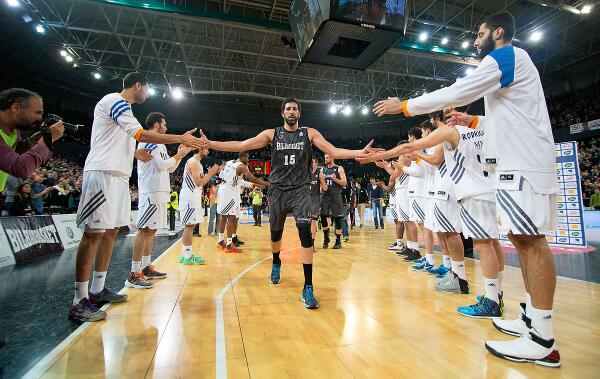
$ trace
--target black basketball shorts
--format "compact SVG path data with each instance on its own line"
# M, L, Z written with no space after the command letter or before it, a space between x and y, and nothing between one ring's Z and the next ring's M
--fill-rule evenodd
M293 213L297 226L309 226L311 221L311 200L310 196L309 185L307 184L292 189L284 190L270 185L268 190L269 208L269 221L271 230L277 231L283 230L286 218L288 213Z
M343 217L343 202L341 193L336 194L322 194L321 199L320 211L321 215L329 216L334 217Z

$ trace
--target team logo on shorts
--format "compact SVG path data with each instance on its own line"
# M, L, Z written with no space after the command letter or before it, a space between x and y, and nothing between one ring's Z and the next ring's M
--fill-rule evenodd
M69 227L67 227L66 230L68 237L72 239L74 238L74 234L73 230Z

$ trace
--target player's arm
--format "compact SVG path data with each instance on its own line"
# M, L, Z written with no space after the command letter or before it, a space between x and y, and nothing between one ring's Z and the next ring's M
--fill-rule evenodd
M447 115L448 117L446 124L451 126L455 126L459 125L468 127L472 129L485 129L486 122L484 121L486 120L485 116L475 115L470 115L466 113L454 111L455 112L451 112Z
M219 151L232 152L239 152L260 149L272 143L274 136L275 129L267 129L260 133L256 136L242 141L228 141L224 142L220 141L209 140L201 130L201 138L207 145L211 149Z
M395 178L394 180L391 176L389 180L387 187L382 181L377 182L377 186L383 189L384 191L389 193L390 192L394 189L395 185Z
M433 166L438 166L444 161L443 146L441 145L437 145L433 153L434 154L429 154L425 153L421 150L415 152L415 155L424 161L428 163Z
M346 187L347 183L347 179L345 173L345 171L343 167L339 166L338 172L340 176L339 180L334 174L332 177L331 177L333 181L343 187Z
M239 164L237 168L236 169L236 175L243 175L244 178L250 182L258 185L264 187L265 187L269 184L267 182L257 178L250 172L248 167L244 164Z
M354 159L358 157L362 157L367 155L369 151L374 150L371 147L373 140L370 141L363 149L359 150L350 150L346 149L338 148L334 146L324 138L320 132L313 128L308 128L309 138L312 144L324 153L328 154L334 159Z
M202 176L201 168L200 167L200 162L194 161L189 163L188 168L189 172L192 176L193 179L196 186L202 187L208 183L212 177L214 175L219 172L220 166L215 164L207 171L206 175Z
M151 149L151 154L155 163L160 171L167 171L171 173L174 172L182 158L189 153L191 149L182 145L180 147L177 153L172 158L167 155L166 159L162 157L157 145L151 145L146 147Z
M463 106L471 103L497 90L510 84L511 83L501 83L502 74L496 61L493 57L488 56L483 59L478 67L470 74L451 85L410 100L401 101L397 98L390 98L375 103L373 112L379 116L403 113L405 117L430 113L443 109Z
M325 177L323 170L322 168L319 173L319 178L320 182L321 190L325 192L328 191L328 186L326 182Z
M424 175L425 171L423 167L423 164L420 164L420 159L416 159L418 160L415 163L415 165L405 166L402 168L403 172L411 176L418 177L420 177Z

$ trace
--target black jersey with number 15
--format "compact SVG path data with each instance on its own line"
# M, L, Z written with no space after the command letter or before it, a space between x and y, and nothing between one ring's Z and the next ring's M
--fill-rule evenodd
M307 127L301 127L292 132L288 131L283 127L276 127L273 139L271 157L271 170L269 178L269 185L285 190L299 187L310 183L311 179L310 173L312 156L312 146L309 139Z

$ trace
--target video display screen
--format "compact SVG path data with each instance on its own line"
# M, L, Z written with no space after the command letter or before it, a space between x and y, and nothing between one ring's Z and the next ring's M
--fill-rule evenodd
M404 31L406 8L406 0L331 0L330 11L330 17L334 19L360 23L365 23L386 29Z

